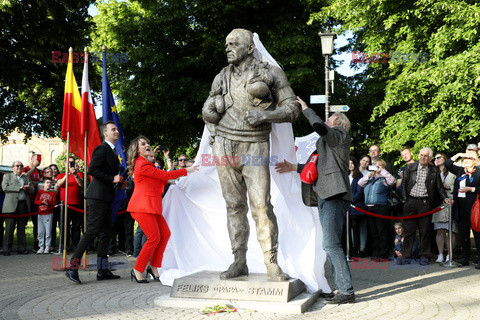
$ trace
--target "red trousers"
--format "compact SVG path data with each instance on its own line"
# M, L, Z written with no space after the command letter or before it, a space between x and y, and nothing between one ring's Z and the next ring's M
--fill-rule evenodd
M150 259L150 265L155 267L160 268L162 264L163 256L165 249L171 234L170 230L162 214L138 213L131 212L131 215L138 223L145 235L146 235L147 240L140 251L134 269L143 273Z

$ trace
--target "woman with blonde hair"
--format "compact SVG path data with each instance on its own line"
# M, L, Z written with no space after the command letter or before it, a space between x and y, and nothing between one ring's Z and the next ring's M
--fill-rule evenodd
M175 170L167 172L157 168L149 159L153 158L152 151L149 140L144 136L139 136L130 143L128 151L128 159L129 175L133 175L135 187L127 209L138 223L148 239L141 250L134 267L131 272L131 280L135 279L139 283L147 283L148 281L143 277L143 273L149 261L151 261L147 271L155 281L159 281L158 267L161 267L164 252L170 235L170 231L166 222L162 214L162 194L165 186L169 180L181 177L198 170L196 166L192 166L185 169Z
M478 170L479 160L476 151L468 151L465 153L459 153L446 161L445 166L448 170L456 176L454 184L453 193L454 198L453 215L457 217L460 231L460 241L462 248L462 258L456 261L464 266L469 265L470 255L470 249L471 211L478 194L480 194L480 170ZM474 235L478 258L480 258L480 233L472 230ZM454 164L458 158L462 158L461 163L463 167ZM480 263L475 267L480 270Z

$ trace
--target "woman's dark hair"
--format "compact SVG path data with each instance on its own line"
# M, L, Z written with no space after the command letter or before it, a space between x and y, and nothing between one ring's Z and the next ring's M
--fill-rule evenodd
M353 156L350 156L350 162L351 160L354 166L353 172L352 173L352 177L355 179L364 177L363 176L363 175L359 170L359 163L357 159Z
M441 152L434 153L437 155L441 155L441 156L444 160L445 162L448 158L447 155L445 153ZM443 170L441 170L444 175L446 175L448 171L448 170L444 165Z

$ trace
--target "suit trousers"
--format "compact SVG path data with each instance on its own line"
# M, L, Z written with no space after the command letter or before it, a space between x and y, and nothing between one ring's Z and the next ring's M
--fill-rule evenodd
M145 234L147 239L140 252L134 268L140 272L144 272L145 268L150 260L150 265L155 267L160 268L162 264L163 256L165 249L171 234L169 227L162 214L138 213L131 212L131 215L138 223Z
M5 234L4 238L3 247L4 252L10 252L12 249L13 241L13 237L16 225L17 229L17 251L26 251L26 242L25 227L27 223L28 217L24 217L22 218L5 218ZM28 213L28 207L26 201L19 201L15 213L6 213L11 214L19 215Z
M78 243L70 262L71 269L78 269L80 263L80 259L90 243L94 241L95 237L99 236L97 252L97 270L108 269L108 249L112 231L112 224L111 203L96 199L87 199L87 206L88 210L86 231Z
M276 253L278 246L278 229L277 222L270 199L270 171L269 142L237 142L216 135L212 150L214 155L219 160L216 165L222 191L227 207L227 225L233 253L238 250L247 250L247 245L249 234L249 224L247 216L248 211L247 198L248 193L250 209L254 220L256 224L257 238L264 253Z
M471 223L471 208L468 208L466 202L465 198L457 198L458 218L459 229L460 235L460 240L462 251L462 258L468 261L470 259L471 243L470 237ZM477 232L472 229L473 235L474 235L475 245L477 249L477 259L480 259L480 232Z
M423 258L428 258L431 252L431 238L432 226L431 222L432 216L428 215L420 218L410 219L404 219L405 235L404 243L401 251L403 259L411 258L413 246L416 234L417 227L418 227L420 236L420 242L419 255ZM416 199L411 197L407 197L404 207L404 214L407 216L427 212L433 209L429 206L428 199Z

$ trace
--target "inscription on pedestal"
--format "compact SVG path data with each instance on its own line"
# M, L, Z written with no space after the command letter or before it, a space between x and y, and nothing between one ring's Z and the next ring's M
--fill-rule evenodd
M202 272L176 279L175 279L170 296L173 297L194 298L231 299L244 300L267 301L287 302L292 299L305 290L305 285L299 279L291 279L287 281L269 281L266 275L262 274L254 274L233 279L228 279L224 280L219 278L219 272Z

